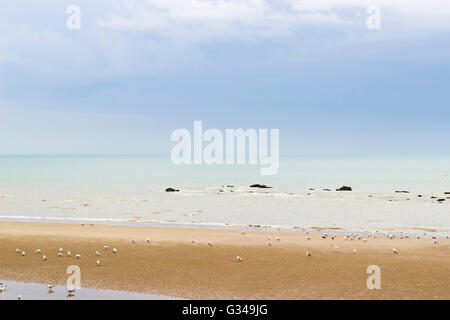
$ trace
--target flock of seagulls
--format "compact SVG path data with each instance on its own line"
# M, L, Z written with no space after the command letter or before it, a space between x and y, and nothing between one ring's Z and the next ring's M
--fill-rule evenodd
M57 253L57 257L62 257L64 256L63 252L64 250L63 248L59 248ZM16 252L16 253L22 256L26 255L25 251L24 251L17 247ZM48 259L46 255L42 253L42 261L47 261ZM71 258L72 254L71 251L67 250L66 256ZM34 254L40 255L41 253L41 249L36 249ZM82 258L81 254L77 254L76 253L75 258L79 259L83 259ZM103 255L98 251L96 251L95 254L98 258L99 257ZM101 264L100 260L97 259L96 264L98 266L102 265ZM108 250L110 246L105 245L103 250ZM116 253L118 252L117 248L113 248L112 252Z
M367 234L363 239L362 235L355 233L347 234L343 236L343 240L347 241L359 240L367 244L369 238L375 239L379 233L377 231L372 233ZM398 234L394 234L384 233L387 239L391 240L396 238L403 239L408 239L409 236L402 233L404 232L399 232ZM338 238L337 234L330 235L326 233L321 235L321 239L329 239L334 240ZM431 236L433 244L437 245L439 242L435 236ZM306 237L304 238L308 241L312 239L309 232L306 232ZM308 258L312 256L311 252L307 251L306 250L305 254ZM393 248L392 250L393 254L399 254L399 250ZM241 262L244 260L239 256L237 256L236 261ZM272 241L267 241L266 244L268 247L272 246ZM334 245L330 246L338 250L341 246ZM272 236L268 235L267 240L272 240ZM353 253L357 253L357 249L353 248L352 251ZM278 241L282 240L278 237L274 238ZM447 234L444 238L448 239L450 238ZM247 234L241 230L241 234ZM419 234L415 238L420 239ZM196 241L192 240L192 244ZM426 233L423 234L426 235Z
M347 234L343 236L343 241L350 241L359 240L365 243L368 242L368 238L376 239L376 233L368 233L367 238L363 238L362 235L355 233ZM401 232L397 234L392 234L384 233L385 237L390 240L397 238L402 239L406 239L410 237ZM321 239L329 239L334 240L339 237L335 234L330 235L325 233L321 235ZM101 266L102 262L99 260L102 255L100 251L95 251L96 258L96 266ZM16 253L22 256L26 256L26 252L19 248L16 248ZM68 297L75 296L75 289L67 289ZM0 283L0 293L5 292L7 287L4 283ZM266 245L270 247L272 244L272 236L268 235ZM47 292L52 293L55 285L49 283ZM63 257L63 248L59 248L57 255L59 257ZM438 240L433 235L432 241L435 245L439 244ZM243 262L243 258L240 256L236 256L236 262ZM310 232L306 232L306 239L307 241L311 240ZM396 255L400 253L395 247L391 251ZM306 250L305 254L307 257L311 257L312 253ZM42 260L47 262L47 256L42 253ZM103 249L106 251L110 249L109 245L104 245ZM72 253L68 249L67 252L66 257L71 257ZM34 253L40 255L42 250L36 249ZM82 259L81 253L74 256L78 259ZM112 251L114 254L118 252L117 248L113 248ZM151 238L146 238L146 243L151 243ZM136 244L136 239L131 239L131 244ZM214 243L208 242L207 246L212 247ZM281 241L280 236L275 238L277 242ZM357 250L353 248L352 252L356 254ZM338 246L330 246L337 249L341 247ZM247 233L241 230L241 234L244 235ZM196 243L196 241L192 238L191 243ZM18 299L19 300L23 299L19 294ZM419 234L415 238L420 239ZM447 234L446 239L450 238Z

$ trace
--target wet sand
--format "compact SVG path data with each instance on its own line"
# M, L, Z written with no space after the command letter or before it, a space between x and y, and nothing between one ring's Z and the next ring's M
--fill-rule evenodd
M47 223L0 222L0 279L29 282L65 284L67 279L66 268L70 265L78 265L81 269L81 283L83 287L132 291L192 299L450 299L450 239L440 238L438 244L434 244L431 238L388 239L382 235L374 239L364 236L368 240L344 240L344 235L338 235L335 240L323 239L321 233L311 233L311 240L306 240L306 233L248 230L242 235L240 230L191 228L177 227L91 225ZM366 281L369 276L366 272L368 265L378 265L381 269L381 290L367 290ZM96 265L96 250L101 252L101 266ZM64 257L57 257L59 247L64 249ZM26 252L25 256L15 253L16 247ZM72 257L66 257L67 248L71 251ZM391 252L394 247L399 250L398 255ZM49 258L46 262L42 260L43 253ZM238 255L243 258L242 262L235 261ZM76 259L75 254L81 254L83 259ZM42 254L35 254L35 249L40 249ZM108 245L110 249L104 250L103 245ZM112 253L114 246L119 252ZM147 237L151 239L151 243L146 242ZM273 246L266 246L269 240Z

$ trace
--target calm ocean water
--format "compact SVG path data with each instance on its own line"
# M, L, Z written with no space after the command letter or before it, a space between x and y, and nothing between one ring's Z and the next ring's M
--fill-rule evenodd
M253 224L287 227L317 227L365 230L433 230L446 233L450 228L450 198L441 203L430 197L446 198L445 192L450 192L450 178L444 175L450 172L450 158L397 158L289 157L281 158L279 175L272 176L261 176L257 165L173 165L168 157L136 156L0 156L0 219L83 221L145 223L167 223L242 226ZM274 188L255 190L248 186L254 183L268 184ZM334 192L341 185L347 185L353 187L353 192ZM164 192L165 187L173 187L182 190L178 193ZM411 193L397 194L394 190L407 190ZM328 188L334 191L321 191Z

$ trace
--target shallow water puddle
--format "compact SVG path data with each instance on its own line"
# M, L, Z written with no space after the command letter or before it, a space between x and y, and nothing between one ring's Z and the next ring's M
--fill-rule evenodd
M86 288L77 289L72 295L68 295L67 286L58 285L49 290L47 284L33 283L27 283L11 281L6 281L0 280L0 281L6 288L5 292L0 292L0 300L18 300L20 295L22 300L172 300L176 298L160 295L146 294L122 291Z

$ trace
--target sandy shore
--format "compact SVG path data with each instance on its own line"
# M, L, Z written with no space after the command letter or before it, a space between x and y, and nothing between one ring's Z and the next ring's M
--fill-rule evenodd
M66 269L69 265L78 265L81 269L82 286L87 287L133 291L196 299L450 299L450 239L438 239L439 243L435 245L430 238L388 239L380 236L374 239L346 241L340 234L336 240L322 239L320 233L310 234L311 240L306 240L306 235L300 232L248 231L242 235L240 230L167 227L93 225L13 222L0 222L0 279L32 282L65 284L67 278ZM368 265L378 265L381 269L381 290L367 290L366 281L369 276L366 272ZM102 252L101 266L96 266L96 251ZM117 253L102 249L104 245L117 248ZM16 248L26 251L26 257L15 253ZM58 248L64 248L64 257L57 257ZM67 248L72 252L72 257L66 257ZM393 254L392 247L398 248L399 254ZM243 258L243 262L235 262L238 255ZM42 253L48 257L48 261L42 261ZM76 259L74 254L81 254L83 259ZM147 237L152 240L150 244L146 243ZM136 239L136 244L131 244L131 239ZM39 247L41 254L34 254ZM305 252L311 252L311 257L306 256ZM267 241L271 242L273 246L267 246Z

